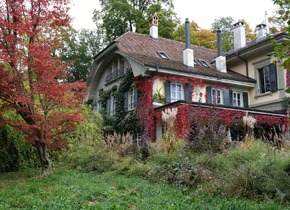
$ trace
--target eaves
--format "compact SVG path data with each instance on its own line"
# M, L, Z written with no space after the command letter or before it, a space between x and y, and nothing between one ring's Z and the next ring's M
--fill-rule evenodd
M237 79L232 79L221 76L216 76L208 75L200 73L195 72L191 72L180 69L175 69L165 68L157 66L149 65L145 64L144 66L147 67L147 71L150 72L161 73L173 75L189 77L195 78L212 82L217 82L226 84L237 85L247 87L254 88L256 84L256 80L252 79L247 80L249 81Z

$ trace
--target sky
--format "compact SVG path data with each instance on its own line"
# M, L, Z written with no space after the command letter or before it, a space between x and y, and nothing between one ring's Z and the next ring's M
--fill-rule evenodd
M273 0L173 0L174 7L178 17L183 23L185 20L185 18L189 18L189 21L193 21L197 23L202 29L210 29L211 25L215 19L219 19L222 17L232 17L236 21L243 19L249 24L252 30L255 30L256 25L264 23L265 17L265 13L267 10L268 16L273 16L275 11L276 7L273 3ZM92 20L92 16L94 9L99 9L99 0L72 0L72 5L70 13L73 18L73 25L76 29L87 28L96 28Z

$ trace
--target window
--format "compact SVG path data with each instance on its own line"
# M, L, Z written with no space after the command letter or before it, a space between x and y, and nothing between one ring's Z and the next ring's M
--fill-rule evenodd
M221 89L218 89L212 88L212 103L219 104L223 104L222 99L222 93Z
M124 60L123 58L119 58L115 60L111 63L111 72L109 73L108 74L105 79L106 83L108 83L120 77L124 74L124 69L125 67Z
M243 94L240 92L235 92L234 90L233 95L233 106L239 107L243 107Z
M276 64L272 63L267 65L266 66L263 62L264 66L260 65L256 67L257 69L257 77L258 84L257 89L258 89L257 93L260 94L277 91L276 90L278 89L277 74L276 68Z
M136 99L137 101L137 93L136 88L131 88L128 93L128 110L131 110L135 109L137 103Z
M199 63L203 66L209 68L210 68L209 64L204 60L200 59L199 58Z
M116 111L116 100L115 96L112 95L111 97L110 104L111 108L110 109L110 114L111 116L115 115Z
M97 111L100 112L101 112L102 108L102 105L100 100L96 102L97 107L96 108Z
M165 52L163 51L157 51L157 53L161 58L165 59L169 59Z
M270 91L270 79L269 66L266 66L258 70L259 74L259 80L260 88L259 86L260 93L265 93Z
M171 83L170 87L170 91L171 101L172 102L180 100L183 100L183 89L182 84L176 83Z

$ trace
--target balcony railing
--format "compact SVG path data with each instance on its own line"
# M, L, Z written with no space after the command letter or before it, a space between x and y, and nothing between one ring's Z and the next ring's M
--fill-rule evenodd
M124 74L124 68L119 68L121 69L117 69L110 73L106 76L105 81L107 83L109 83L114 80L120 77Z

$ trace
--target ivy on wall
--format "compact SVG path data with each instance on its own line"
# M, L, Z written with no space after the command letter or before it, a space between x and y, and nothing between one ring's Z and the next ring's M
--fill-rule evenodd
M141 132L142 128L136 121L136 109L128 112L125 108L125 103L126 97L125 97L127 93L133 85L133 79L134 77L131 69L127 69L124 74L120 83L119 86L115 85L112 88L105 91L101 89L99 94L101 101L102 109L101 113L104 119L103 127L104 133L110 133L114 131L118 133L124 134L129 131L131 134L135 135ZM112 95L115 97L116 103L116 112L114 116L110 116L110 113L107 113L106 110L107 101Z

